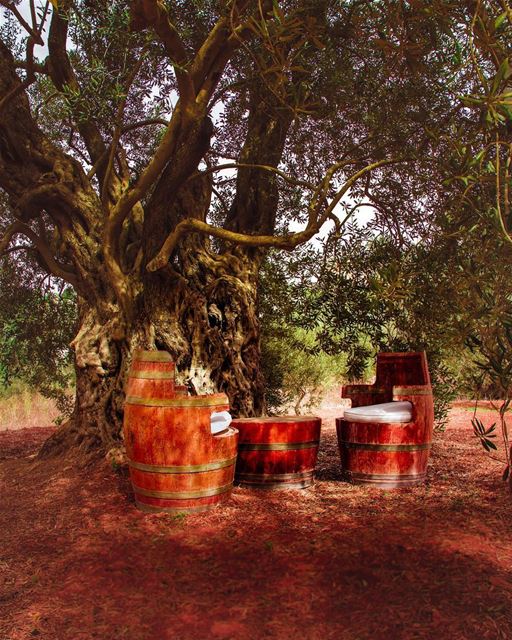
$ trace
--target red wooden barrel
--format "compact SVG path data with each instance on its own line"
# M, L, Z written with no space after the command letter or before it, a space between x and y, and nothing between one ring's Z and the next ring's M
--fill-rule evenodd
M210 430L210 417L213 412L229 409L228 399L223 393L214 395L190 397L127 396L125 405L124 428L124 438L137 507L145 511L189 512L207 510L229 497L232 489L237 451L238 432L232 428L213 436Z
M148 397L170 398L175 395L175 366L169 353L165 351L144 351L140 350L134 352L130 369L128 375L128 379L126 391L127 395L135 396Z
M353 422L340 418L336 420L336 425L342 468L348 480L358 484L367 484L383 488L394 488L421 484L425 479L432 438L433 418L433 404L431 390L425 386L394 387L393 400L407 400L413 403L413 421L403 423L361 422Z
M235 477L237 484L250 488L272 489L305 488L313 484L320 436L321 419L313 416L296 416L292 417L267 417L238 419L233 421L232 426L239 430L239 449Z

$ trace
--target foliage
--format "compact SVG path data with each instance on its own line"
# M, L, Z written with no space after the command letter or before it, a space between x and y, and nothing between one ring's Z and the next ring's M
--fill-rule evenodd
M499 317L488 317L480 325L477 333L471 335L468 339L468 344L473 354L480 373L476 380L477 388L483 388L489 381L497 393L499 400L491 403L497 413L504 450L504 457L500 458L506 465L503 476L503 480L509 480L509 485L512 490L512 448L508 421L512 399L512 314L506 312ZM496 422L486 429L476 416L472 420L474 432L484 449L491 454L498 450L493 440L496 436ZM478 399L475 405L475 415L478 403Z
M262 358L265 380L265 396L268 409L273 412L279 412L291 404L297 414L304 410L308 411L319 404L325 386L340 382L345 372L346 358L344 354L331 355L318 346L319 327L309 322L306 313L309 298L314 295L314 274L319 256L312 247L308 247L293 253L284 260L279 254L271 253L264 263L260 276L260 319L262 326Z
M44 396L55 400L58 408L64 414L69 414L74 406L69 394L74 382L73 357L69 346L76 324L76 299L72 289L63 287L54 281L50 280L36 268L20 274L9 260L4 260L0 268L0 367L1 385L8 387L16 381L24 382Z
M349 239L341 241L331 237L326 240L322 257L300 256L272 265L281 275L277 278L281 284L280 296L289 299L279 310L289 325L315 330L315 350L333 354L344 354L345 362L344 375L352 381L367 378L378 351L427 350L436 403L436 421L438 430L444 427L450 402L461 387L459 369L462 361L470 362L464 351L464 338L457 315L455 283L452 276L448 249L440 243L432 246L419 242L400 249L391 237L377 234L371 225L361 229L354 225Z
M331 356L314 347L316 341L314 333L282 325L282 330L272 334L267 326L263 336L262 349L266 383L266 396L267 406L270 411L278 413L288 406L292 406L297 415L310 411L319 405L326 387L339 382L343 378L344 368L344 358Z

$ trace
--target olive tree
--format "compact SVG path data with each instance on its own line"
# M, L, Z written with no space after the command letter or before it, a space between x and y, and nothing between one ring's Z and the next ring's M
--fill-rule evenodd
M10 251L16 238L36 253L47 271L75 288L80 324L72 343L75 355L77 392L74 417L46 449L74 441L110 448L119 436L126 375L134 348L166 349L173 355L180 380L189 382L199 393L226 391L235 414L250 416L264 411L258 308L258 283L261 264L268 248L291 251L309 241L329 222L340 235L355 210L354 199L363 199L388 179L405 180L406 163L413 163L409 181L418 171L413 162L428 162L432 127L441 121L450 104L438 75L447 64L445 51L452 46L443 22L449 18L428 10L426 3L296 0L197 0L193 2L152 0L53 0L49 2L1 0L5 10L0 42L0 188L7 197L9 217L0 240L0 251ZM24 251L12 253L22 262Z

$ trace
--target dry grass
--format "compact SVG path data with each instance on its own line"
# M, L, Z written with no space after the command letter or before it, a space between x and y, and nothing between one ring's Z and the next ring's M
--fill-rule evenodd
M0 431L25 429L23 428L46 427L52 425L55 419L59 416L59 412L56 407L54 402L29 389L22 388L5 397L0 397Z

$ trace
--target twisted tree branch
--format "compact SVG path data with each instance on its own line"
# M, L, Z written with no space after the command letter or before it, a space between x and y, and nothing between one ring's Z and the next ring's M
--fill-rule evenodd
M196 232L211 236L243 246L273 247L290 251L309 240L318 233L326 221L335 217L333 213L335 207L358 179L372 171L383 166L405 161L406 160L394 158L376 162L366 166L348 178L334 196L320 216L318 209L319 193L327 189L336 171L343 165L348 163L336 163L330 168L318 187L306 182L295 180L273 167L267 167L263 165L247 165L276 173L294 184L301 182L315 192L310 207L314 213L309 215L306 227L301 231L279 236L273 235L255 235L240 233L221 228L193 218L188 218L180 222L167 238L156 256L147 265L148 271L155 271L163 267L167 264L181 237L188 232ZM346 216L342 224L346 223L350 216ZM330 182L325 182L328 175ZM245 165L236 165L243 168Z
M27 225L20 221L16 221L8 227L4 235L0 240L0 256L6 251L12 238L18 234L22 234L31 241L43 260L50 273L66 281L74 287L77 286L76 274L75 274L56 261L49 247L43 239L39 236Z

